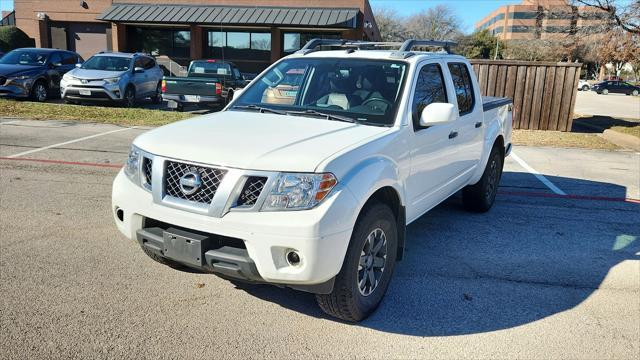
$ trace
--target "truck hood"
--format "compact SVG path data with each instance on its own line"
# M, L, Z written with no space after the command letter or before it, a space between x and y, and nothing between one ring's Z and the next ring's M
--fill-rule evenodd
M142 150L157 155L182 160L228 167L254 170L300 172L313 172L322 161L338 151L363 140L386 132L390 128L361 125L315 118L236 111L225 111L178 122L152 130L141 135L133 143Z

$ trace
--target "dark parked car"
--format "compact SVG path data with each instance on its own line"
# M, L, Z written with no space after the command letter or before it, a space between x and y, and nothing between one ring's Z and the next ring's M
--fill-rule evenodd
M596 84L590 89L600 94L606 95L610 93L620 93L628 95L638 96L640 92L640 86L635 86L623 81L603 81Z
M83 60L76 52L53 49L23 48L11 51L0 58L0 97L30 98L37 101L45 101L48 97L60 95L59 87L62 76Z
M163 99L168 101L168 107L182 111L185 104L190 103L218 106L223 106L233 99L234 92L245 87L247 81L235 64L229 62L211 59L213 60L196 60L191 62L188 70L187 77L164 77L162 84L162 89Z

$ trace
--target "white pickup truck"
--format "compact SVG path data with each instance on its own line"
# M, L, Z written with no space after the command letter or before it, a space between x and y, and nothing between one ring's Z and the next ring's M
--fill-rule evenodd
M319 306L330 315L349 321L361 321L375 310L387 290L396 262L403 258L406 226L461 189L464 206L471 211L487 212L494 202L504 162L511 149L512 116L510 99L482 97L472 68L465 58L444 52L413 52L414 46L448 46L452 44L408 39L398 50L375 50L390 45L340 40L313 40L297 53L275 63L255 79L223 111L175 123L146 132L134 140L126 164L113 183L112 211L118 229L128 238L137 241L148 257L172 267L212 273L231 280L275 285L315 293ZM338 50L319 51L319 46L334 45Z

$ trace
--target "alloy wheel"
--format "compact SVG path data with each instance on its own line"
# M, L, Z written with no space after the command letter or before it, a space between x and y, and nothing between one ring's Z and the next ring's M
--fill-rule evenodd
M487 188L485 194L486 200L491 200L494 194L497 189L499 175L498 164L495 157L491 160L489 171L489 175L487 181Z
M36 84L34 89L35 99L40 102L46 101L47 93L46 87L41 83L39 83L37 84Z
M385 268L387 257L387 240L386 235L382 229L378 228L370 232L365 241L361 254L359 262L357 279L359 292L364 296L369 296L378 286L381 280Z

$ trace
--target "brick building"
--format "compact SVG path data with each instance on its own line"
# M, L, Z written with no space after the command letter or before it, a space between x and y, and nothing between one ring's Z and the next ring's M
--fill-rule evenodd
M493 34L503 40L523 40L539 38L548 39L567 34L573 30L588 31L592 30L595 34L604 20L604 12L588 7L576 7L568 6L565 0L523 0L521 4L502 6L475 24L475 30L487 29Z

